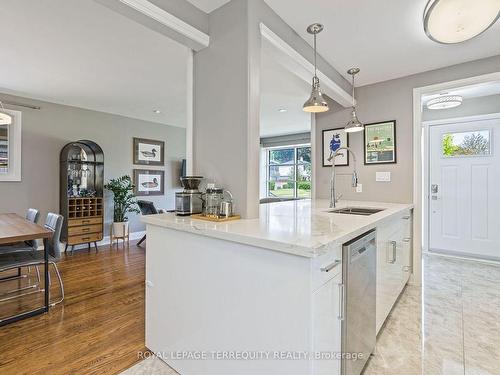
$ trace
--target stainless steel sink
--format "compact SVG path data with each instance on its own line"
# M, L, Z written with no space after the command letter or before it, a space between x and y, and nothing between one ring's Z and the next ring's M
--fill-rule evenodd
M356 207L355 207L343 207L345 208L341 208L328 211L331 213L343 214L356 215L368 216L382 211L385 209L372 208Z

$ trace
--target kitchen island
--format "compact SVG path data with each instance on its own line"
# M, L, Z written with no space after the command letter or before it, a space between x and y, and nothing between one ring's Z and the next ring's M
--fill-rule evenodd
M380 212L367 216L332 213L326 200L302 200L261 205L259 219L214 223L166 214L146 216L141 219L147 224L146 278L146 346L182 375L327 374L340 374L341 334L340 330L342 269L342 244L373 229L377 229L377 327L378 331L411 273L410 250L411 205L374 202L341 202L338 206L379 208Z

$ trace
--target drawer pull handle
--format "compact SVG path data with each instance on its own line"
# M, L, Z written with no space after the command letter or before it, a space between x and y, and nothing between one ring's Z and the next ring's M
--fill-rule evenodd
M395 241L390 241L390 243L392 246L392 258L389 258L388 252L387 255L387 262L391 264L394 264L396 261L397 253L396 248L397 250L397 242Z
M90 228L82 228L83 233L84 232L86 232L90 231Z
M410 242L411 240L411 238L404 238L403 241L406 242Z
M401 219L408 220L410 219L410 216L405 216Z
M90 237L83 237L82 239L83 241L90 240Z
M82 223L90 223L90 220L82 220Z
M323 272L330 272L332 270L341 263L341 260L338 259L329 265L325 267L320 268L320 271Z

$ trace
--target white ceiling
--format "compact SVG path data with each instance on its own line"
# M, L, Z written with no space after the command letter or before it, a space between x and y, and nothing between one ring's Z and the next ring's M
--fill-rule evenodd
M209 13L230 1L231 0L186 0L188 1L195 6L203 11L207 13Z
M189 49L90 0L53 0L35 1L1 0L0 7L2 34L0 49L0 91L58 103L127 116L134 118L184 127L186 122L186 65ZM153 109L160 109L160 114L153 113Z
M356 86L374 83L500 54L500 21L486 32L473 40L457 45L445 45L432 42L424 33L422 21L423 13L427 0L359 0L355 1L337 0L265 0L274 11L300 35L312 45L312 38L305 30L310 23L317 22L324 24L325 29L318 37L318 52L346 78L350 78L345 72L352 66L361 67L361 72L357 78ZM206 11L210 11L229 1L227 0L188 0Z
M312 3L307 0L265 0L269 5L293 28L305 39L312 44L312 38L305 30L310 23L319 22L324 24L325 29L318 37L318 52L343 75L347 76L346 71L354 65L361 68L356 86L378 82L500 54L500 21L479 37L459 45L444 45L433 42L425 35L422 24L422 16L427 0L385 0L381 1L367 0L348 1L342 0L316 0Z
M261 100L260 133L261 137L265 137L306 132L311 131L311 115L302 111L303 104L310 94L311 89L310 85L278 63L267 52L266 48L263 49L261 64ZM286 112L280 112L279 109L286 109Z

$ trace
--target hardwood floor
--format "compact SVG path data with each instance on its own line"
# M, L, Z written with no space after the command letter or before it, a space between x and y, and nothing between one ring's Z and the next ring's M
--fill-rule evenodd
M99 249L99 252L82 250L64 257L58 264L64 284L65 292L64 302L52 308L49 313L5 326L0 328L0 375L39 374L117 374L129 367L139 360L137 353L146 350L144 344L144 292L145 252L144 247L138 247L131 244L130 249L109 250L107 246ZM19 299L5 303L0 303L0 316L5 316L31 304L42 304L42 292L28 299ZM32 268L29 280L0 282L0 293L13 289L19 284L25 285L35 279L35 274ZM60 294L57 280L52 272L51 299L57 298Z

